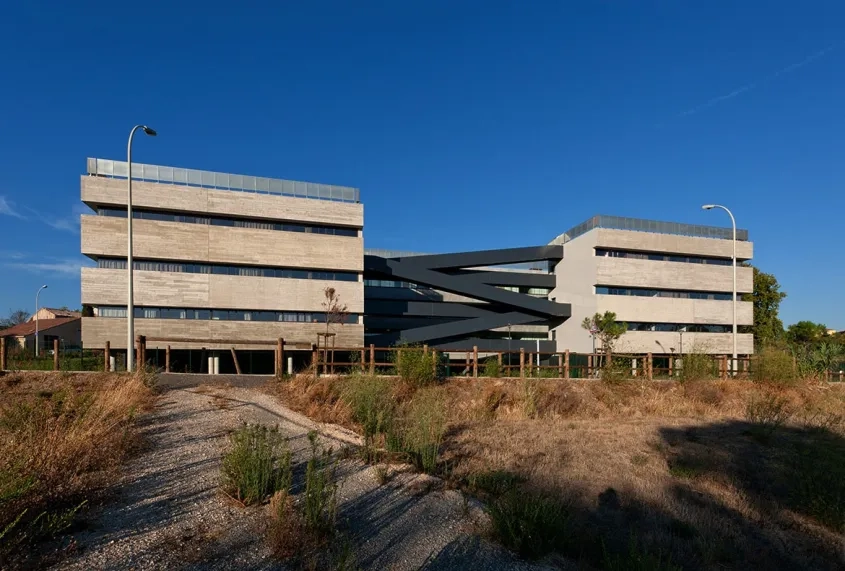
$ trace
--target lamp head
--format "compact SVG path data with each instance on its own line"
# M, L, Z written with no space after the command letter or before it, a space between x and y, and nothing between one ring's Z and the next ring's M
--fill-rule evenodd
M42 287L42 289L46 288L48 287L45 283Z
M716 206L712 204L705 204L707 205L703 205L702 208L704 210L712 210Z
M153 129L147 126L142 126L143 129L146 134L150 136L156 136L157 132Z

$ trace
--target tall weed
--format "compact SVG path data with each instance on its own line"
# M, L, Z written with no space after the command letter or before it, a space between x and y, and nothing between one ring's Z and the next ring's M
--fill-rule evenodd
M286 438L279 431L278 427L269 428L263 425L245 424L230 435L230 448L224 455L222 464L223 486L226 493L247 505L258 503L280 490L286 490L290 488L292 476L291 455Z
M442 392L434 388L417 391L406 409L404 414L390 435L392 446L406 453L411 461L417 469L427 473L433 473L436 468L439 456L440 447L446 430L446 417L445 402Z
M311 431L308 435L312 450L306 471L306 480L304 506L303 512L305 523L311 530L319 536L324 537L333 534L336 517L338 488L336 474L337 463L333 458L330 450L322 449L318 442L316 432Z
M372 375L354 374L349 376L341 390L341 398L349 405L354 420L361 424L364 434L366 450L372 449L377 434L388 432L393 425L395 414L395 401L390 380Z
M395 361L395 369L398 376L410 385L418 388L432 385L438 381L438 361L435 353L431 351L425 351L421 348L413 346L398 348L392 354Z
M798 379L798 375L793 356L788 352L772 347L768 347L761 350L754 358L752 370L752 377L754 381L758 383L782 387L792 386L795 385Z

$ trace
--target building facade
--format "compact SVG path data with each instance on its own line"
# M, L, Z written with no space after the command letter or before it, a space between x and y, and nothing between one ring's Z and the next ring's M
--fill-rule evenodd
M333 288L347 312L342 324L331 325L338 346L360 346L363 342L363 209L357 189L148 165L133 164L133 220L135 333L166 341L149 342L147 350L169 346L174 350L201 351L228 362L230 349L252 351L249 356L272 370L272 348L260 343L283 338L293 351L317 342L317 334L326 331L325 288ZM82 340L86 348L101 348L108 341L112 349L126 349L127 255L127 204L126 163L89 158L87 175L81 176L81 199L93 212L81 217L81 251L98 265L81 269L82 302L88 316L82 317ZM180 356L186 369L203 371L207 354L188 353ZM209 371L221 365L209 362Z
M596 216L557 237L552 243L563 245L563 256L555 270L557 283L550 295L552 299L570 304L572 317L552 330L558 348L581 352L592 352L593 336L581 326L584 319L597 313L614 312L618 321L626 323L628 330L616 344L617 350L628 353L659 353L664 354L698 352L716 354L732 354L732 230L728 228L661 222L611 216ZM753 257L753 246L746 230L737 230L737 257L739 264ZM737 267L737 295L753 292L753 270L749 267ZM739 326L753 326L753 306L751 302L737 301L737 322ZM741 332L738 336L738 354L753 354L753 334Z

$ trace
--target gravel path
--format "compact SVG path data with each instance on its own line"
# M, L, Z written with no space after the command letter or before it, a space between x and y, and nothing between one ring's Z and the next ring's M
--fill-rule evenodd
M79 552L52 568L65 570L122 569L144 570L151 569L286 569L284 565L272 557L266 539L267 512L265 507L243 508L219 492L220 459L228 432L244 421L278 425L289 438L295 464L295 474L302 474L310 448L307 437L309 430L319 431L323 445L337 448L361 443L357 435L337 426L319 424L282 406L278 401L251 388L201 387L172 388L163 394L156 410L141 423L149 447L129 462L111 503L88 514L87 529L74 535ZM477 537L474 522L484 518L476 502L466 502L460 492L433 490L438 480L401 471L393 474L389 482L378 486L373 468L353 459L341 462L338 525L350 541L357 566L362 569L537 569L520 561L501 548Z

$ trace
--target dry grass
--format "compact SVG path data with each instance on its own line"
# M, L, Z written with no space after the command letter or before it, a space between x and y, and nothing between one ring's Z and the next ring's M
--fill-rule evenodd
M566 538L548 547L578 561L583 568L654 569L842 568L845 524L845 387L809 382L768 384L743 381L633 382L473 379L457 378L438 388L447 407L448 431L441 446L442 464L450 467L448 477L495 503L498 488L510 490L516 481L520 494L559 498L565 504ZM332 396L344 380L332 380L329 388L322 379L295 390L293 406L317 418L355 427L341 401ZM397 385L394 392L399 408L414 394ZM319 394L321 402L308 399Z
M0 566L24 553L31 542L56 535L69 527L77 510L115 476L115 470L136 442L133 423L139 412L152 403L153 393L145 376L130 377L111 374L56 374L31 372L5 375L1 380L2 400L0 407Z

